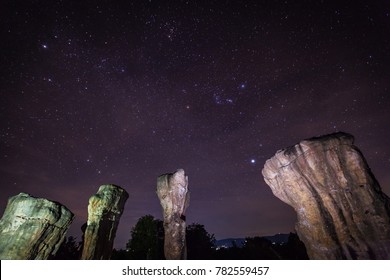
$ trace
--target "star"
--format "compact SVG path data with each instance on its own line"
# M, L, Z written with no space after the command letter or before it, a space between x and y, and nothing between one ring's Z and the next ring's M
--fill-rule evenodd
M46 44L42 44L42 48L45 49L49 48L48 47L48 45Z

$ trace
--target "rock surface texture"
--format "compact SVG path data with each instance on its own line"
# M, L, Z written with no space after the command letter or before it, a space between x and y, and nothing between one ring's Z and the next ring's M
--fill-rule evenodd
M272 190L275 196L294 208L298 218L296 229L300 238L305 244L310 259L390 259L390 200L382 191L361 152L353 145L354 137L342 132L305 140L296 145L277 152L275 156L267 161L262 172L265 180Z
M46 199L33 197L25 193L21 193L10 198L0 223L0 259L26 260L30 259L43 260L48 258L51 254L55 254L61 244L70 225L73 220L74 216L66 207L57 202L50 201Z
M84 235L84 239L83 250L81 259L89 259L93 260L110 259L113 247L113 244L120 218L123 212L125 204L129 196L125 190L115 185L101 185L98 192L89 199L88 212L88 220Z
M169 260L179 260L186 259L186 231L185 212L189 204L188 179L183 169L179 169L174 174L165 174L158 177L157 182L157 194L163 209L164 223L164 231L165 235L164 244L164 250L165 258Z

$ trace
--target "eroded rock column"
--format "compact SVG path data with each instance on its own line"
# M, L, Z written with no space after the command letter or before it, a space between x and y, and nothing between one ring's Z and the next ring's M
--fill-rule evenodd
M390 200L381 190L380 186L371 172L361 152L353 144L354 140L353 136L345 133L336 133L329 135L305 140L296 145L277 152L275 156L267 161L262 172L265 180L277 197L294 208L298 218L296 229L300 238L305 244L310 259L390 259Z
M188 178L183 169L179 169L175 173L162 175L157 178L157 194L163 209L164 223L164 231L165 235L164 244L164 250L165 258L171 260L177 260L186 259L186 231L185 212L189 204Z
M68 228L73 220L74 216L66 207L57 202L50 201L43 198L37 198L25 193L21 193L8 199L8 203L0 223L0 259L26 260L31 259L42 260L46 259L52 254L54 255L63 241Z
M86 229L84 235L84 242L83 246L82 259L91 259L95 260L102 259L110 259L113 247L113 244L120 218L123 212L125 204L129 196L127 192L118 186L112 185L101 185L98 192L89 199L88 212L88 220Z

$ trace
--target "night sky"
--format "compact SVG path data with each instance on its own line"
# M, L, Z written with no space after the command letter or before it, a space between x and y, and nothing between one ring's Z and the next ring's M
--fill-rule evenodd
M81 1L0 1L0 215L4 210L8 197L23 192L61 202L77 215L68 233L81 238L80 226L87 220L88 199L103 184L113 183L125 188L130 195L117 233L116 248L123 248L137 219L146 214L162 219L162 210L156 194L156 180L159 175L183 168L189 177L191 199L186 221L203 224L217 239L286 233L294 230L295 212L274 196L260 174L265 162L279 150L307 138L339 131L351 133L385 192L390 195L390 128L390 1Z

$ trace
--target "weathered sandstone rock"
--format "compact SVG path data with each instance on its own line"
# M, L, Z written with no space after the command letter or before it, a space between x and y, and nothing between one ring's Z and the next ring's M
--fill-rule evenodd
M110 259L113 247L113 244L120 218L123 212L125 204L129 196L125 190L115 185L101 185L98 192L89 199L88 212L88 220L84 235L84 241L83 246L82 259L92 259L96 260L101 259Z
M25 193L21 193L8 199L8 203L0 223L0 259L17 259L21 260L34 259L47 259L51 254L55 254L64 239L67 230L73 220L74 216L66 207L57 202L50 201L46 199L33 197Z
M165 258L168 259L175 260L186 259L186 233L185 212L189 204L188 179L183 169L179 169L175 173L162 175L157 178L157 194L163 209L164 223L164 231L165 235L164 244L164 250Z
M344 133L337 133L329 135L305 140L296 145L277 152L275 156L267 161L262 172L265 180L277 197L294 208L298 218L296 229L301 240L305 243L308 254L311 259L390 259L390 200L381 190L379 184L371 172L367 163L359 149L353 145L354 136Z

